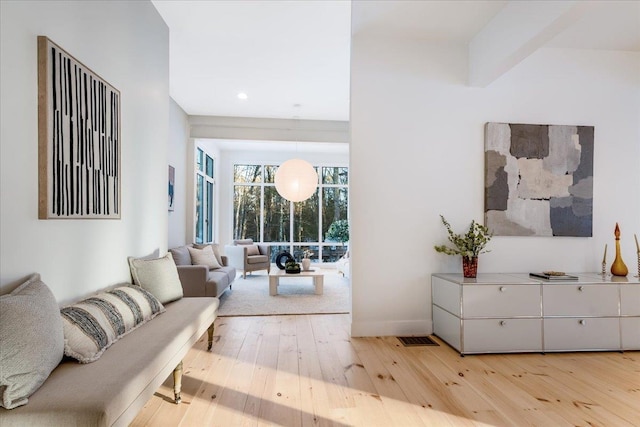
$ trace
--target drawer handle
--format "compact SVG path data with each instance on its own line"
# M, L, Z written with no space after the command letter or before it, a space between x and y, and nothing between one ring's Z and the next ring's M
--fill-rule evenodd
M581 292L585 289L584 288L583 286L580 286L576 289L579 289L577 290Z
M506 326L506 323L508 323L504 320L502 320L499 322L500 326Z
M582 319L583 320L579 320L578 324L579 322L579 324L584 326L585 324L586 326L586 320Z
M502 285L499 289L500 292L505 292L506 290L507 289L503 286Z

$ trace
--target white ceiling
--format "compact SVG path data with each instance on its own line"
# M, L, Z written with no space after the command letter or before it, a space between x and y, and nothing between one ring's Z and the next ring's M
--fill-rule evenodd
M171 1L157 0L153 2L170 29L170 92L173 99L190 115L203 115L330 120L347 120L349 113L350 7L349 1ZM236 95L244 91L249 97L245 100L239 100Z
M200 115L325 120L349 120L349 73L351 26L351 1L270 1L186 1L152 0L170 29L170 95L189 115ZM466 45L509 1L369 1L353 22L353 33L366 32L383 37L400 37ZM581 19L551 40L546 47L640 51L640 0L623 1L592 1L592 6ZM238 100L237 92L247 92L248 100Z

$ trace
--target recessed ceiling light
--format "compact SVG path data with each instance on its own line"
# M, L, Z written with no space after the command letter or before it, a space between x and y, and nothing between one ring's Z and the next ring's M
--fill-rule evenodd
M247 94L243 92L239 92L237 95L238 99L245 100L249 97L248 96Z

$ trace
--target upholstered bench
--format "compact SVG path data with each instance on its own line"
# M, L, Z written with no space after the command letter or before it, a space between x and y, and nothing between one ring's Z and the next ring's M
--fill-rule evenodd
M28 404L9 410L0 407L0 426L96 426L127 426L173 371L174 375L176 399L179 401L182 369L181 361L197 340L209 329L209 348L213 334L213 323L216 317L219 299L203 297L199 298L183 298L165 305L166 311L119 340L106 350L97 361L83 365L74 360L66 360L59 364L36 392L30 396Z
M208 351L212 346L214 322L220 301L214 297L185 297L171 255L158 259L130 259L132 277L138 286L124 285L88 297L60 310L53 294L36 273L10 294L0 296L0 426L127 426L173 371L175 402L180 403L182 359L201 336L208 330Z

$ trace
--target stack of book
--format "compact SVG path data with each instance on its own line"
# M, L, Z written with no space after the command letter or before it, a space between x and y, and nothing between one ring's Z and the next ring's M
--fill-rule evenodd
M539 273L530 273L529 275L530 277L539 278L551 281L578 281L578 276L568 275L563 272L546 271Z

